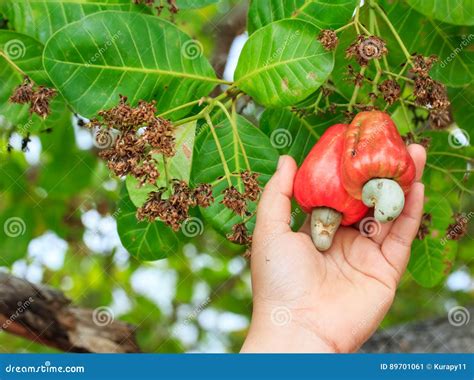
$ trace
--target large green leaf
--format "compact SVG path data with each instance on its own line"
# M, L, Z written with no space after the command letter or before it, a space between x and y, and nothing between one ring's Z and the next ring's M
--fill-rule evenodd
M341 114L337 115L333 114L317 115L313 115L302 117L294 113L287 109L267 109L263 114L260 121L260 126L263 132L269 136L271 144L277 149L280 154L289 154L295 159L298 165L300 165L315 143L328 127L342 121L343 116Z
M101 109L111 107L118 102L119 94L127 95L133 105L140 99L156 99L159 113L208 94L219 81L208 61L202 56L192 49L193 40L171 23L156 17L134 13L106 11L88 16L77 22L68 25L53 35L45 46L44 57L44 66L53 83L77 112L87 117L92 117ZM184 115L190 109L182 109L173 115L177 117Z
M217 3L220 0L176 0L176 3L179 9L187 9L202 8L207 6L213 4Z
M418 53L427 56L433 54L439 57L439 61L433 68L431 73L434 78L449 86L456 87L463 87L474 80L474 53L469 46L473 40L472 28L449 25L429 18L419 13L402 1L391 2L387 0L380 0L388 16L410 53ZM389 51L388 58L393 67L399 67L406 60L391 32L384 23L380 21L382 37L386 40Z
M194 141L196 128L196 121L180 125L175 132L175 141L177 149L175 156L166 160L167 170L169 180L174 179L180 179L189 182L190 177L193 154ZM155 186L148 184L139 187L137 179L132 176L127 176L126 180L126 184L129 195L134 205L138 207L143 205L146 200L149 193L159 187L167 187L163 159L161 155L156 155L158 163L157 167L160 174Z
M274 21L287 18L296 18L311 22L319 29L336 29L346 24L351 17L358 2L357 0L252 0L250 4L248 16L248 32L252 33L256 30Z
M238 132L250 164L250 169L254 172L260 173L259 181L262 186L267 182L275 170L278 158L278 152L271 144L269 138L244 118L239 116L237 120ZM220 159L218 150L209 127L208 127L199 134L196 140L191 178L193 184L204 183L212 183L225 174L223 165ZM232 225L243 221L241 217L237 216L231 211L220 204L223 198L222 192L228 185L226 181L222 179L214 188L215 201L210 207L201 209L202 216L218 231L223 234L230 233ZM246 169L246 164L239 143L234 136L229 120L225 120L216 126L215 131L220 142L225 159L231 172L238 172ZM232 182L239 190L243 191L242 182L233 176ZM253 230L255 219L253 216L246 225L249 229ZM254 202L250 202L250 210L255 210Z
M16 31L24 33L36 38L45 43L52 34L64 26L80 19L87 15L107 10L128 11L134 10L144 12L148 11L146 7L133 4L133 1L125 0L23 0L6 0L6 14L12 26Z
M415 280L423 286L428 287L434 286L449 274L457 249L457 242L446 239L446 232L449 224L453 222L452 211L449 202L442 196L433 194L429 194L423 211L431 215L431 221L428 225L429 231L428 235L422 240L415 240L413 244L410 260L408 267Z
M460 25L474 25L474 0L407 0L408 4L415 9L426 16L432 18L451 24Z
M143 221L139 222L136 218L136 208L124 190L121 199L118 205L118 209L115 214L117 215L117 230L123 245L131 255L140 260L146 261L163 259L176 252L178 245L178 240L176 234L162 222L158 221L151 223Z
M42 60L43 45L36 40L26 35L7 30L0 30L0 50L6 57L0 55L0 115L2 115L11 123L16 124L25 121L28 117L28 105L11 104L8 100L17 86L23 82L23 75L15 69L15 65L28 75L35 81L41 84L47 83L47 75L43 69Z
M266 106L281 107L291 105L303 100L311 94L327 79L333 68L334 62L333 54L325 50L316 38L319 30L311 23L299 20L282 20L270 24L255 32L246 43L241 53L235 73L236 85L253 97L258 102Z
M463 88L449 88L448 90L449 98L451 102L451 108L453 116L455 121L459 127L465 130L474 138L474 130L472 122L474 118L474 83L471 84Z

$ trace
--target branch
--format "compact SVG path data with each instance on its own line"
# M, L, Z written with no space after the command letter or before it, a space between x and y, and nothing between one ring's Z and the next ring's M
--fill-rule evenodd
M465 322L456 326L450 323L447 316L439 318L401 325L377 332L371 339L362 346L361 351L364 352L381 353L385 352L396 353L402 352L406 353L413 352L447 353L460 352L472 352L474 348L474 332L471 319L474 315L474 307L467 309Z
M119 321L114 321L111 315L110 321L103 321L94 315L94 311L74 306L60 291L41 285L35 285L25 280L0 272L0 330L17 335L41 344L69 352L106 352L119 353L136 352L140 351L135 339L135 331L134 327Z

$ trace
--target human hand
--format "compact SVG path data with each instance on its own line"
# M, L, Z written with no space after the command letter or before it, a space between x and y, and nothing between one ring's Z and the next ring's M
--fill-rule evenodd
M293 183L297 168L295 161L290 156L281 156L276 172L264 189L258 208L251 254L251 264L253 295L253 316L248 336L241 352L352 352L357 350L375 331L392 304L396 289L409 260L411 244L417 233L422 216L424 196L424 186L420 181L426 159L425 151L420 145L412 144L408 149L415 162L417 170L416 180L407 196L403 212L395 221L378 226L378 233L366 238L355 227L340 227L335 236L332 247L324 253L317 251L312 242L308 220L298 233L290 230L291 199L293 191Z

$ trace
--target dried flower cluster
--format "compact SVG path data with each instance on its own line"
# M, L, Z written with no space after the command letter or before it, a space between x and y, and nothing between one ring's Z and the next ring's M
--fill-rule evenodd
M429 213L424 213L422 217L420 225L416 238L420 240L423 240L429 233L429 226L431 225L432 219L432 215Z
M30 109L29 107L30 114L35 113L45 119L50 113L49 101L57 94L56 90L42 86L35 86L28 77L25 77L23 83L17 87L11 97L9 98L10 102L20 104L30 104Z
M176 3L176 0L167 0L168 6L168 8L171 14L175 14L178 13L179 9ZM136 4L143 4L150 7L154 5L155 4L155 0L134 0L132 1ZM157 11L159 16L165 7L160 0L160 5L156 6Z
M108 136L110 140L109 146L99 145L108 148L101 151L99 155L107 161L109 169L118 176L131 175L138 179L140 185L149 184L155 184L160 174L157 169L157 162L153 156L160 153L165 157L172 157L175 153L173 127L170 121L155 116L156 111L155 102L140 101L136 107L129 106L126 97L121 96L119 104L111 109L99 111L98 118L90 120L88 127L99 128L96 138L100 141L107 141ZM119 135L114 141L111 130L119 131ZM138 131L145 127L145 131L141 135ZM101 134L106 134L102 138Z
M430 111L430 123L433 128L438 129L442 129L449 125L450 121L450 116L449 111L450 103L445 86L441 83L433 79L429 75L430 69L437 60L435 56L426 57L416 54L412 56L413 64L411 72L415 74L414 93L416 104L427 107Z
M326 50L331 51L335 49L337 47L338 43L338 38L335 31L327 29L323 29L325 30L321 30L320 35L319 33L318 39Z
M401 136L406 145L409 145L415 143L422 145L425 149L428 149L431 142L431 138L429 137L421 137L415 138L414 134L410 132L408 132L405 136Z
M369 61L374 59L378 59L385 55L388 51L386 47L385 41L379 37L375 36L370 36L358 35L356 41L351 44L346 50L346 58L354 58L358 62L360 66L367 66Z
M212 186L209 184L200 184L195 189L191 189L185 181L174 179L172 185L172 193L167 199L163 199L163 194L167 190L163 188L150 193L147 200L142 207L137 210L137 220L143 220L145 219L151 222L158 218L176 231L180 228L182 223L189 218L189 209L196 206L207 207L214 201L212 193Z
M447 229L447 236L452 240L459 240L466 235L467 231L467 228L469 220L466 216L465 214L457 213L455 215L454 213L454 218L455 222L449 225Z
M252 236L249 235L248 232L247 228L244 223L237 223L239 224L235 224L232 228L232 234L228 234L227 236L228 240L241 245L247 245L251 244L252 240Z
M399 99L401 92L401 88L399 84L394 80L389 79L384 81L378 86L378 89L382 94L385 101L388 105L392 105L394 103Z

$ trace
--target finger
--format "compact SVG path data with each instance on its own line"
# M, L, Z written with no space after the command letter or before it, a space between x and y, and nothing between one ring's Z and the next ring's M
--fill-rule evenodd
M392 265L399 275L398 282L405 270L408 262L412 243L417 234L423 213L424 193L424 184L417 182L412 185L410 192L407 197L404 209L399 217L393 222L392 227L388 233L381 246L381 250L387 261Z
M292 157L288 156L281 156L275 173L265 187L260 201L258 207L256 225L256 234L260 231L267 231L271 229L273 233L280 233L290 231L291 199L293 192L293 185L294 179L297 169L296 163Z
M415 182L420 182L422 177L424 168L426 161L426 151L421 145L417 144L410 144L407 149L415 164L416 170L415 178ZM394 222L389 222L387 223L379 223L376 229L376 233L371 237L374 242L380 245L385 239L389 233L392 227Z
M414 161L416 169L415 181L420 182L422 177L424 168L426 161L426 151L424 147L418 144L410 144L407 148L408 151L410 155Z
M302 226L300 227L299 232L305 233L306 234L310 236L311 236L311 219L310 215L307 215L305 220Z

